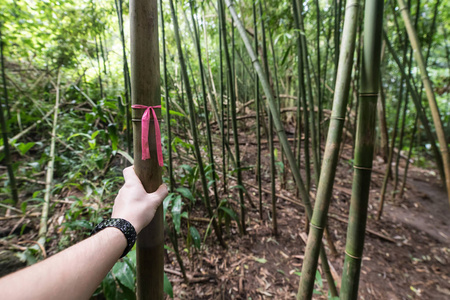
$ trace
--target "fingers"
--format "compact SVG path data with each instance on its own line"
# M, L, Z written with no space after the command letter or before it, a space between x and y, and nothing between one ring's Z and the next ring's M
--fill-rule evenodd
M129 166L131 167L128 167L123 170L123 174L125 181L125 183L134 184L141 183L134 170L134 166Z

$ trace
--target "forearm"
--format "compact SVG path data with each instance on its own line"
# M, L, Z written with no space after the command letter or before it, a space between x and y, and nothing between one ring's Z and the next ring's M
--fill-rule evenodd
M121 255L126 247L127 242L123 233L119 230L115 228L106 228L95 235L55 255L44 261L8 276L0 279L0 290L4 299L88 299L93 293L99 284Z

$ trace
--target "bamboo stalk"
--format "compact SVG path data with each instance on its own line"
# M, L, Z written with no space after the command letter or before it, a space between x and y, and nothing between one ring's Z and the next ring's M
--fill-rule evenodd
M314 101L312 89L312 83L309 64L308 60L309 56L306 38L304 34L301 35L302 41L301 45L302 47L302 54L304 61L305 74L307 83L307 96L309 107L309 125L311 141L312 154L314 170L314 176L316 187L319 181L320 175L320 162L319 158L320 146L318 143L317 133L314 109ZM303 5L297 5L298 9L298 16L300 29L303 33L305 31L303 21L302 13Z
M212 220L212 224L217 237L221 245L226 249L226 245L223 239L210 203L209 194L206 176L201 155L198 136L197 129L197 123L195 115L195 111L191 87L190 85L183 53L181 46L181 41L179 33L178 21L177 18L172 0L170 0L170 5L174 28L175 37L178 53L181 70L181 73L185 88L188 100L189 112L189 118L194 144L195 157L196 157L204 194L204 202L208 212L209 216Z
M131 74L132 80L131 85L132 104L151 106L159 105L161 100L160 89L159 47L158 38L158 7L157 0L145 1L130 0ZM161 205L157 210L153 219L149 225L142 230L138 236L136 249L137 263L136 277L137 285L137 299L163 299L164 265L164 238L163 209ZM133 120L133 138L135 171L147 192L155 192L162 182L161 168L158 164L156 145L155 126L154 122L150 122L149 135L149 148L151 160L142 160L141 145L141 117L145 111L134 109L132 113ZM160 118L160 111L156 109L158 118Z
M237 123L236 116L236 99L233 84L233 71L228 50L226 35L226 21L225 12L222 6L222 2L219 2L220 5L219 10L220 16L222 20L222 32L223 44L225 53L225 57L228 68L227 75L229 85L230 93L229 92L231 105L227 105L230 108L232 120L233 136L235 144L235 154L238 185L242 187L242 175L240 163L240 159L239 144ZM240 208L240 217L241 221L242 233L244 234L246 233L245 206L243 194L243 190L239 187L238 189Z
M297 47L298 65L299 87L299 98L301 98L303 109L304 135L305 136L304 143L304 149L306 181L306 190L309 191L310 189L310 164L309 139L310 135L309 124L309 119L305 84L304 73L304 62L307 61L303 54L303 46L304 40L299 33L297 36ZM297 3L298 0L292 0L293 8L293 12L295 25L297 30L301 31L301 28L299 15L300 15ZM299 165L300 163L300 155L299 157Z
M238 29L245 46L250 57L253 65L257 73L265 94L267 98L268 106L273 116L274 124L278 136L284 150L293 174L297 188L298 188L307 213L308 218L310 219L312 215L312 208L309 197L304 185L295 157L294 157L289 143L286 136L285 130L277 113L277 107L268 80L254 51L252 45L240 20L230 0L224 0L230 12L233 19L236 23ZM320 256L324 272L327 276L328 283L331 290L335 289L335 287L328 264L325 251L322 245Z
M6 122L7 121L11 119L11 115L10 111L8 93L7 89L6 76L5 70L4 51L4 44L1 30L4 22L0 22L0 52L2 77L4 88L4 97L6 112L7 118Z
M323 160L321 174L318 186L315 204L307 243L297 299L310 299L312 296L321 242L326 224L329 206L330 205L337 165L339 157L339 152L343 129L350 86L356 37L356 31L359 13L359 5L358 0L348 0L344 21L344 26L340 54L335 90L333 101L333 107Z
M383 17L383 11L384 1L378 0L368 0L365 5L364 34L364 40L361 72L360 99L355 147L354 170L352 193L350 205L349 220L342 280L340 299L357 299L359 283L359 277L363 252L369 194L375 135L375 129L377 98L379 90L379 82Z
M131 95L131 85L130 76L127 57L126 54L126 47L124 31L123 23L122 4L122 0L115 0L115 4L118 17L119 30L122 47L123 66L124 86L125 90L124 91L126 102L125 113L126 111L126 132L127 150L131 155L131 134L130 113L130 107L129 107Z
M3 147L5 156L4 158L4 162L7 168L10 183L11 191L12 202L13 206L16 206L18 202L18 193L16 181L12 164L9 145L8 134L8 129L4 114L2 101L0 101L0 126L4 146ZM4 98L6 102L7 112L9 111L7 101L7 92L6 79L4 71L3 48L3 42L0 35L1 54L2 72L3 85L4 93Z
M206 76L204 73L202 58L202 54L200 44L200 40L194 16L194 8L191 0L189 3L190 4L191 16L194 31L196 48L197 52L200 72L202 92L203 104L205 117L207 137L207 148L209 156L209 161L211 168L211 174L213 186L213 190L216 208L216 210L219 205L219 199L216 178L215 161L213 152L214 152L212 140L211 135L212 135L210 127L209 118L209 113L207 104L206 81ZM219 235L222 235L222 230L220 222L217 228L219 231Z
M42 208L39 231L38 236L38 244L45 248L46 239L47 231L47 225L49 210L51 194L53 183L54 167L55 155L56 133L58 118L58 110L60 98L60 78L61 74L58 69L57 81L56 85L52 82L53 85L56 91L56 95L55 99L53 123L51 135L50 151L49 155L49 159L47 166L44 201Z
M268 139L270 158L270 164L271 198L272 216L272 220L273 234L277 236L277 225L276 202L277 198L276 197L275 180L276 182L275 175L276 170L275 165L275 158L273 136L273 119L272 114L270 110L267 111L268 117ZM270 73L268 62L266 40L265 27L264 23L263 14L262 4L263 3L259 2L259 10L261 22L261 27L263 58L263 62L265 70L265 75L266 73L269 79ZM277 114L280 112L277 110Z
M257 151L256 174L256 179L258 187L259 212L260 218L262 221L263 217L262 192L261 167L261 135L260 112L260 101L259 86L259 82L256 71L254 71L255 75L255 93L256 115L256 129ZM256 13L256 0L253 0L253 13L254 35L254 41L255 51L257 54L258 48L258 31Z
M169 187L169 191L172 192L175 185L173 174L172 148L172 138L170 112L170 94L168 85L167 70L166 46L165 31L164 14L163 9L162 0L159 1L160 5L161 27L162 38L163 52L162 54L163 58L163 66L164 86L165 96L166 120L168 140L167 144L168 154L168 163Z
M412 132L410 140L409 149L405 166L404 173L400 190L398 197L400 199L404 198L403 197L406 184L407 175L409 167L411 154L412 154L412 150L414 145L415 135L417 131L418 119L418 115L417 113L415 120L414 126Z
M399 9L402 15L411 45L414 50L414 55L419 67L422 79L425 89L433 120L439 144L443 162L444 176L442 180L446 182L447 193L449 204L450 202L450 156L447 142L440 115L439 108L436 101L435 96L429 76L416 32L411 21L408 9L403 0L398 0Z

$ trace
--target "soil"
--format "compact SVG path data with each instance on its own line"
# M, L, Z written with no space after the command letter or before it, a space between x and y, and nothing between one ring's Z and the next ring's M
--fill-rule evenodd
M374 161L365 244L360 280L359 299L450 299L450 209L445 191L435 172L410 166L404 199L392 200L392 181L389 186L381 220L375 220L379 202L379 193L386 165L377 156ZM173 253L167 253L165 269L173 285L175 299L295 299L303 260L307 232L303 207L293 202L299 202L289 171L283 189L277 179L277 199L278 234L274 235L272 230L271 197L267 192L263 194L264 213L261 221L258 208L251 208L247 199L247 235L241 236L234 221L224 234L229 249L223 249L213 236L207 238L200 251L181 251L189 279L189 284L184 281ZM339 286L343 262L352 177L351 147L345 146L337 171L332 202L329 212L329 229L337 254L332 256L326 243L330 264L334 270L335 280ZM28 224L29 232L22 235L0 240L0 270L5 274L25 266L11 257L11 250L21 250L20 245L36 239L38 222L26 218L20 220L21 224ZM204 208L198 205L190 216L190 223L197 228L203 237L208 226ZM258 190L250 186L256 184L254 170L247 170L242 175L251 200L258 206ZM246 166L256 161L256 144L244 143L241 147L241 158ZM317 275L314 299L327 299L327 283L324 276ZM263 155L263 187L270 191L269 160L268 155ZM7 234L18 227L19 219L9 220L0 220L0 232ZM238 210L236 188L225 195L221 189L223 195ZM53 221L55 224L68 204L63 203L55 206ZM49 244L47 251L49 255L58 251L56 242ZM254 136L241 136L241 141L256 140ZM185 249L185 241L179 238L180 248ZM401 159L400 174L403 175L404 159ZM267 144L263 144L263 152L268 153ZM186 223L181 227L186 233ZM315 194L314 184L311 195ZM228 186L236 185L231 181Z

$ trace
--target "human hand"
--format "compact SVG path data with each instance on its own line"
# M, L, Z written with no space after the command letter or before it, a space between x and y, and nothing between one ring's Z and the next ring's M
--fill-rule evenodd
M120 190L117 196L113 207L112 218L121 218L126 220L133 225L137 234L152 220L157 209L167 195L168 193L167 187L163 183L158 189L158 190L152 193L147 193L140 180L137 176L134 170L134 166L123 169L123 172L125 183Z

